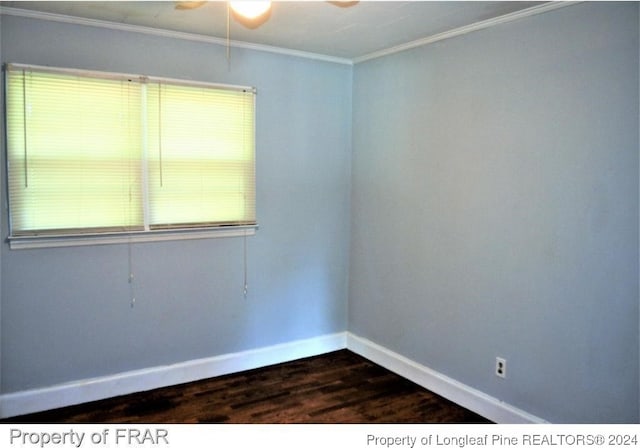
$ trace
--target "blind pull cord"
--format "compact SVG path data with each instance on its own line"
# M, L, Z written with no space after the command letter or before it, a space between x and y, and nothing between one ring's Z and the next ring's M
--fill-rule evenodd
M133 309L135 305L135 287L134 283L133 260L131 235L129 235L129 241L127 246L128 254L128 278L130 297L130 307ZM133 180L131 176L132 171L131 166L132 161L129 158L129 168L128 172L129 176L129 184L128 188L129 198L128 196L129 202L127 209L128 217L128 225L131 225L131 216L133 208ZM130 83L127 83L127 107L129 110L131 103L131 87ZM131 125L128 119L126 123L128 127L128 135L132 136Z
M159 175L160 187L163 187L163 151L162 130L163 126L162 125L162 83L159 83L158 88L158 137L159 159Z
M244 249L244 282L243 295L245 300L247 299L248 287L248 277L247 270L248 272L247 253L247 231L245 228L244 233L243 241Z
M27 114L27 108L28 110L26 88L27 90L26 75L25 70L22 71L23 83L23 123L24 155L24 187L28 189L28 159L27 124L28 119Z
M129 269L128 280L130 292L130 307L133 309L135 305L136 298L135 297L135 293L134 276L132 262L132 244L133 243L129 242L128 247L128 265Z

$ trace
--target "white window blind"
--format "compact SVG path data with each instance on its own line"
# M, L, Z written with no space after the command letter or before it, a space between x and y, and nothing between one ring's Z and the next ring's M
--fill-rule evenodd
M149 223L152 228L199 225L203 223L230 224L255 224L255 215L253 94L249 93L190 86L157 83L149 85L147 93L149 201Z
M141 156L140 89L125 80L94 79L51 73L40 73L19 70L7 72L7 126L9 195L12 231L14 235L29 234L36 232L86 232L139 229L143 226L141 209Z
M7 154L11 237L138 232L150 233L158 229L184 229L255 225L255 178L254 103L255 93L253 89L132 76L8 64L5 68L6 86Z

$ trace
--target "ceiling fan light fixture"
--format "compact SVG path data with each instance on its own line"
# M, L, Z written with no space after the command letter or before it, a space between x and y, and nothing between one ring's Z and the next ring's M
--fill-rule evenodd
M267 12L271 7L271 1L266 1L259 0L255 1L230 1L229 4L230 8L236 13L248 19L255 19L261 16Z

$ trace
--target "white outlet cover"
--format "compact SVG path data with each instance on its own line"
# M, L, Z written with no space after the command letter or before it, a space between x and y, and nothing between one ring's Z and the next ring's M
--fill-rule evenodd
M506 361L505 359L500 357L496 357L496 367L495 372L497 376L502 378L506 378Z

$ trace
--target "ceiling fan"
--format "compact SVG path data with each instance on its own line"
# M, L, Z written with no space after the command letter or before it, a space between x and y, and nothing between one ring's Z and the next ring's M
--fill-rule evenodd
M250 28L256 28L266 21L269 17L271 8L271 0L266 0L248 1L244 0L242 1L228 1L228 8L236 20L242 24ZM199 8L208 2L206 1L175 1L175 9L180 10L189 10ZM332 5L340 7L350 7L360 2L354 1L336 0L338 1L327 1Z

